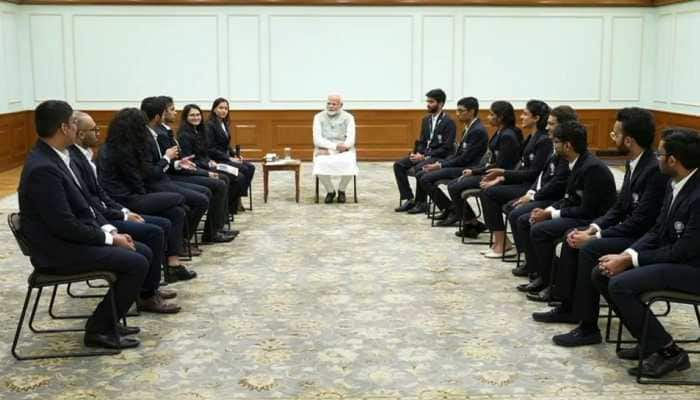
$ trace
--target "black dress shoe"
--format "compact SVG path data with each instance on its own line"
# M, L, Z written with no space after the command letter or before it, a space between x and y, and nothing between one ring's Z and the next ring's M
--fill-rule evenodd
M166 281L170 283L179 281L183 281L190 280L196 277L197 273L189 270L181 265L176 266L169 266L167 270L169 271L166 275Z
M403 202L399 207L394 209L397 212L405 212L413 208L415 204L413 199L408 199Z
M326 194L325 198L324 203L328 204L332 203L336 195L336 192L334 191Z
M564 347L577 347L602 343L602 337L600 331L596 329L594 330L586 330L579 326L568 333L553 336L552 339L556 345Z
M518 285L516 288L518 291L525 292L539 291L543 289L544 289L545 286L543 281L541 278L537 278L537 279L525 284Z
M638 345L633 346L635 347L629 348L622 348L616 353L618 358L626 360L639 360L639 349ZM652 353L646 351L643 358L649 357Z
M338 191L338 194L337 203L346 203L346 195L344 191Z
M223 229L220 232L224 234L229 235L237 236L241 233L240 232L239 230L231 229L233 230Z
M112 349L116 349L120 348L122 349L138 347L140 343L137 339L124 337L120 337L117 339L113 333L85 333L84 338L84 343L86 347L98 347Z
M135 326L124 326L123 324L119 323L117 325L117 332L120 336L124 336L133 335L140 333L140 328Z
M452 213L450 213L446 218L436 223L436 226L441 227L451 227L456 225L459 221L459 217Z
M514 276L521 277L527 277L528 275L527 267L524 265L522 265L512 269L511 271Z
M548 302L552 300L550 287L546 287L544 288L538 292L531 291L526 294L527 299L532 301L539 302Z
M219 232L210 238L208 237L203 237L202 240L202 244L219 243L231 242L231 241L235 239L236 235L227 235L222 232Z
M433 218L436 220L441 221L446 219L452 214L451 211L452 210L445 210L443 211L442 211Z
M472 225L466 225L456 232L455 233L456 236L460 237L464 237L474 239L478 238L479 234L479 233L476 227Z
M538 322L549 323L574 323L578 322L572 315L570 310L565 310L561 307L556 307L544 312L536 312L532 314L532 319Z
M407 211L408 214L424 214L427 210L427 206L425 203L421 202L420 203L416 203L414 207Z
M642 361L641 376L653 378L659 378L674 370L678 371L682 371L690 368L690 364L688 354L683 349L679 349L680 351L674 356L666 357L659 352L655 352ZM638 367L629 368L628 370L629 375L637 376L639 371Z

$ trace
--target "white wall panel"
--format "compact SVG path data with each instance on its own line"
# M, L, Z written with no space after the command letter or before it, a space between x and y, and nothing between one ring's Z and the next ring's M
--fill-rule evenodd
M229 95L230 99L235 102L251 101L256 102L261 100L261 69L260 16L228 16L228 39Z
M464 24L464 72L463 92L479 96L487 100L507 99L524 101L530 98L538 98L546 100L576 102L600 102L603 23L602 17L574 17L570 16L548 17L512 16L466 16Z
M2 21L2 38L3 56L1 60L4 67L4 73L3 78L5 82L4 86L5 96L3 96L7 107L20 103L22 98L22 91L20 75L21 74L19 46L20 47L18 32L17 16L16 12L4 11L0 13Z
M423 18L422 43L422 71L421 94L425 93L429 90L435 88L441 88L446 91L449 101L460 97L455 93L454 86L455 54L455 28L454 17L450 16L427 16Z
M610 67L610 101L640 101L640 84L642 69L643 39L643 17L613 17L612 22L612 43Z
M347 101L392 102L412 102L411 90L413 78L413 20L411 16L354 15L350 16L332 15L304 16L272 15L270 19L270 99L274 102L321 102L330 91L343 93Z
M65 68L63 19L61 15L47 15L35 14L29 16L33 83L34 93L34 101L38 102L48 99L62 99L66 98L65 83Z
M665 14L659 16L657 20L656 46L655 50L656 54L654 82L654 101L659 102L667 102L669 93L669 85L671 81L670 73L672 72L673 39L674 35L674 14Z
M672 67L673 70L672 75L673 82L671 99L672 103L700 107L700 69L698 65L700 61L700 10L692 12L677 13L676 20L675 42Z
M73 19L76 93L76 100L80 102L136 102L148 95L169 94L178 102L193 101L209 101L218 91L220 63L218 42L217 15L76 15Z

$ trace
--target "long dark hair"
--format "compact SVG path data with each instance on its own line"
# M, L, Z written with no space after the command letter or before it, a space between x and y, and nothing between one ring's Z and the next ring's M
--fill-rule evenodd
M120 160L126 164L129 168L135 168L140 174L146 172L148 168L148 162L146 157L146 153L149 145L149 133L147 129L147 119L144 112L136 108L124 108L116 114L109 124L106 142L116 155L116 159Z
M216 115L215 110L221 103L226 102L229 107L229 112L230 114L230 104L229 102L226 98L220 97L214 100L211 110L210 119L211 120L218 120L218 116ZM229 119L229 115L228 113L225 118L223 120L224 124L228 127L230 123Z
M179 138L182 134L186 132L190 133L193 137L195 146L194 150L196 155L207 153L209 147L207 137L206 126L204 122L204 115L200 107L195 104L188 104L183 109L181 113L181 121L178 133ZM194 126L188 122L187 118L189 114L193 109L199 111L202 116L202 120L198 126Z
M539 118L536 124L537 131L545 131L549 114L550 112L550 108L545 102L538 100L529 100L526 105L527 110L534 116Z
M516 118L514 109L511 103L506 101L496 101L491 104L490 109L492 113L496 115L499 119L502 125L503 129L510 129L514 131L522 143L522 139L523 141L522 132L516 125Z

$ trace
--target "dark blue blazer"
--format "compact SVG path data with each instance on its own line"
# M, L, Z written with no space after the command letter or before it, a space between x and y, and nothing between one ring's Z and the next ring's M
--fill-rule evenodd
M567 182L570 172L568 162L561 157L555 154L550 154L541 170L542 176L539 190L537 190L537 181L539 174L535 179L530 189L536 191L533 200L538 201L556 201L561 199L564 195L567 186Z
M625 178L617 200L607 213L594 221L602 230L601 235L605 237L616 237L639 238L653 226L657 218L662 205L668 183L668 177L662 174L658 166L657 159L652 150L646 150L641 156L636 166L633 174L629 177L629 163L627 163Z
M551 206L561 211L560 217L592 220L604 214L615 203L617 194L614 178L608 166L589 152L585 150L579 157L568 179L564 198L556 202Z
M553 144L546 131L537 131L529 136L524 143L521 160L516 169L510 170L506 170L504 175L505 179L505 184L520 184L531 183L536 180L552 152L553 148Z
M434 130L432 140L430 138L432 115L430 114L423 118L421 126L421 134L417 151L428 158L441 159L445 159L453 154L456 134L456 128L455 124L449 116L443 111L438 118L436 122L436 126Z
M75 145L69 147L70 153L81 179L85 184L84 190L89 196L90 203L93 208L101 213L107 220L124 220L124 214L121 210L125 207L111 198L100 185L89 161L79 148Z
M478 118L463 135L455 154L449 157L440 163L442 168L452 168L456 167L465 168L479 165L487 149L489 139L487 130Z
M513 169L517 166L521 155L522 135L519 130L508 128L504 128L492 136L489 142L488 146L491 153L490 158L484 166L472 170L472 175L481 175L491 168L501 168L506 170Z
M654 227L630 247L638 253L639 266L662 263L671 263L688 264L700 268L700 185L700 174L696 171L676 197L671 205L672 189L669 182L661 211Z
M146 183L144 179L144 173L141 167L135 164L133 159L120 160L111 143L107 142L101 146L97 162L99 183L111 198L122 204L128 204L136 198L147 193Z
M210 158L218 162L227 162L230 158L234 156L234 152L230 147L231 140L230 129L229 129L228 134L223 130L218 119L212 119L207 121L205 125L207 134L208 135L209 153Z
M173 130L160 125L155 130L157 133L157 142L161 153L164 154L167 149L174 146L180 146L179 144L175 139ZM208 176L208 172L200 168L194 171L186 170L176 170L175 165L175 160L171 160L170 167L167 171L168 174L186 176ZM184 155L180 154L182 158ZM180 150L182 152L181 147Z
M72 260L76 253L89 246L105 246L105 233L99 228L109 222L97 211L91 208L88 198L81 187L77 185L64 163L51 147L39 139L26 159L19 185L18 194L21 217L21 228L28 241L32 254L31 260L34 266L42 268L65 264L66 260Z

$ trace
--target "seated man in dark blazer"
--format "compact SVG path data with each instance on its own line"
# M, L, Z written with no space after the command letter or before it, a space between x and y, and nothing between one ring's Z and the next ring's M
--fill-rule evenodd
M152 254L149 248L142 243L134 242L129 235L120 233L104 219L99 212L91 207L82 182L75 172L70 168L71 158L67 147L74 143L77 128L72 109L67 102L50 100L42 103L35 109L35 125L39 139L27 158L23 169L18 192L22 231L26 237L31 251L31 262L39 272L53 274L75 274L93 271L109 271L116 275L115 291L117 315L122 318L139 294L148 270ZM129 348L139 346L139 340L122 336L139 332L136 328L120 326L113 318L110 299L107 293L86 323L84 340L85 346L113 348ZM114 335L115 329L119 335Z
M212 193L208 209L202 240L202 244L211 243L231 242L237 234L223 228L228 219L228 183L218 178L218 174L201 169L193 161L190 168L175 168L175 160L171 160L171 168L168 168L167 173L173 181L193 184L203 186L209 189ZM165 96L158 97L166 106L161 116L161 124L152 127L157 134L157 142L162 154L175 145L181 151L172 129L168 124L175 124L176 114L173 98Z
M543 209L563 198L570 172L568 162L553 151L540 171L537 178L523 196L510 202L504 206L504 210L508 215L508 220L512 230L515 247L518 253L523 253L529 242L530 224L530 217L531 211L537 208ZM569 121L575 121L579 118L573 108L564 105L556 107L550 112L547 122L547 129L548 135L552 140L554 131L559 124ZM528 276L528 271L533 270L526 265L528 260L512 270L514 276Z
M612 135L619 153L627 158L625 175L620 193L614 206L604 215L596 219L589 226L569 231L558 262L554 291L554 297L562 300L562 304L546 312L534 313L532 318L540 322L581 322L580 326L567 334L554 336L553 340L555 344L569 347L600 343L602 339L598 328L599 294L593 286L590 278L592 270L597 266L599 257L607 254L618 253L626 249L653 226L658 216L667 186L668 177L662 174L652 148L655 134L655 125L653 116L649 111L638 108L625 108L618 112Z
M152 139L146 128L146 120L142 112L135 108L127 108L119 111L110 122L108 139L100 148L97 162L99 183L112 199L138 213L160 216L168 219L172 225L167 237L165 278L167 282L193 279L197 274L180 263L178 255L183 254L184 234L186 211L185 199L180 193L166 191L148 192L146 178L152 166L150 155L143 151Z
M416 202L408 180L408 172L413 167L418 177L423 165L430 164L447 158L453 154L456 131L456 125L443 110L446 99L446 93L440 89L434 89L425 94L429 114L422 119L420 137L410 155L395 162L393 168L402 203L395 211L404 212L411 210L412 213L424 212L426 206L424 202L418 203Z
M86 113L75 111L74 115L77 125L77 131L75 144L69 147L71 158L75 171L85 185L83 189L89 197L90 205L102 215L121 232L127 233L134 239L147 245L153 254L148 273L137 302L138 311L161 313L175 313L180 311L180 306L162 301L176 297L176 292L172 290L160 289L161 269L165 260L165 237L170 234L172 226L169 220L161 217L146 215L142 216L129 210L109 197L99 184L97 176L97 169L92 160L92 148L98 145L99 129L93 119Z
M429 194L437 206L443 212L435 219L443 221L451 214L451 202L444 193L435 183L445 179L454 179L462 175L462 171L466 168L478 166L485 153L488 143L488 133L478 117L479 107L478 100L473 97L466 97L459 100L457 107L457 118L465 125L462 137L455 154L442 161L437 161L423 165L421 173L416 175L418 189L416 193L416 202L424 203L427 199L425 195Z
M531 214L531 224L529 245L526 249L528 264L537 274L537 278L528 284L518 286L518 290L529 292L528 299L536 301L548 301L550 297L550 277L556 241L563 238L566 232L575 227L586 226L594 219L604 214L616 201L616 188L614 178L608 166L587 150L587 132L584 126L578 122L571 121L560 125L555 129L553 142L556 152L568 161L571 172L568 179L566 191L563 199L544 209L534 209Z
M663 132L657 157L661 171L671 178L658 219L653 228L622 253L606 255L600 258L598 268L593 269L592 278L595 286L613 308L627 329L637 340L641 340L643 318L648 309L640 300L640 295L646 292L662 290L678 291L699 295L700 289L700 179L697 170L700 165L700 133L689 129L672 128ZM664 329L653 313L648 320L648 332L641 374L648 377L657 378L675 370L681 371L690 367L687 353L676 345L673 339ZM638 359L640 352L638 348L620 350L618 357L625 359ZM637 375L639 369L635 367L628 371L632 376Z

